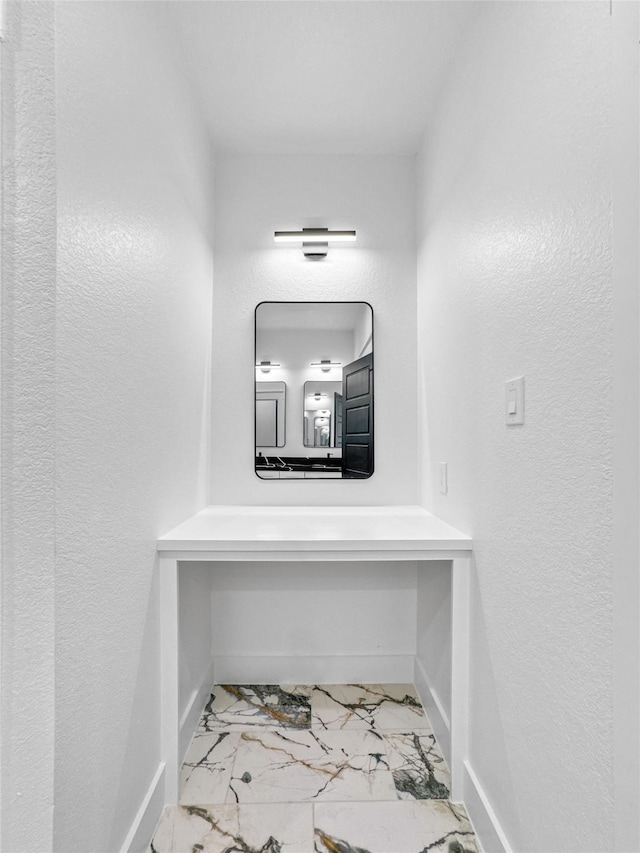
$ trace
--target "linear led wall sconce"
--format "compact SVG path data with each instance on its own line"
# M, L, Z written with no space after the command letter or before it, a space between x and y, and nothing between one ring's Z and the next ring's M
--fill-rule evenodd
M278 363L275 363L267 360L256 363L256 369L259 369L263 373L269 373L272 368L276 368L282 366Z
M356 240L356 230L338 230L332 231L325 228L304 228L299 231L275 231L274 236L275 242L302 242L303 250L305 257L314 258L321 258L326 256L329 242L352 242Z
M309 363L311 367L320 367L323 372L329 372L333 368L342 366L342 362L333 362L329 359L322 359L321 361Z

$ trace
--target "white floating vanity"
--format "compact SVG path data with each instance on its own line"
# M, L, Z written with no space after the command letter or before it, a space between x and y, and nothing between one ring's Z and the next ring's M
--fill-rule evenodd
M179 703L180 686L179 609L180 570L186 563L259 562L396 561L416 561L419 571L429 571L431 565L445 561L451 566L451 714L448 720L453 801L462 800L463 763L467 756L468 708L468 608L472 543L469 537L417 506L318 507L209 506L158 540L161 585L162 679L162 746L166 777L165 798L167 803L178 803L181 755L180 736L181 723Z

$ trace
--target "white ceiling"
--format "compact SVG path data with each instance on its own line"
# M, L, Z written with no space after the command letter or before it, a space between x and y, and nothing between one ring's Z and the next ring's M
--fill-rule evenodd
M246 153L312 153L413 154L418 150L433 101L450 64L456 61L456 46L466 25L481 3L446 0L185 0L171 4L176 26L216 151Z

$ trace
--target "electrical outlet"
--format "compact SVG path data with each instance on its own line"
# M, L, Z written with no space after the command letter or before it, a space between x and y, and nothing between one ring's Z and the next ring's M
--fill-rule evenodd
M446 495L448 492L448 481L447 462L439 462L439 472L440 492Z

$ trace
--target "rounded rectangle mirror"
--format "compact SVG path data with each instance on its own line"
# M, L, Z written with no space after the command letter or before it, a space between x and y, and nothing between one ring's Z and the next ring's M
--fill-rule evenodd
M262 479L364 479L370 477L374 471L373 414L373 310L366 302L261 302L255 312L255 473Z

